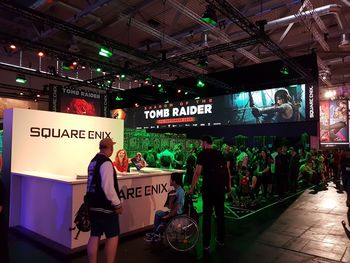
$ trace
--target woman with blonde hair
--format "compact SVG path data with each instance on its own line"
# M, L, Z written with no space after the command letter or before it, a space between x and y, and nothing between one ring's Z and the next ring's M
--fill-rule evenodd
M128 172L128 168L129 160L127 156L126 150L125 149L122 149L118 150L115 157L115 162L114 160L113 164L116 168L118 172Z

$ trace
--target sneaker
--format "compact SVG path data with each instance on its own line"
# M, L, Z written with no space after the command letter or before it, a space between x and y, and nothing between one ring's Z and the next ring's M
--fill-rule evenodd
M152 242L156 242L156 243L161 241L161 235L159 234L154 234L152 240Z
M150 237L145 236L144 239L145 242L153 242L153 237L149 236Z
M145 234L145 238L151 238L156 234L154 232L150 232Z

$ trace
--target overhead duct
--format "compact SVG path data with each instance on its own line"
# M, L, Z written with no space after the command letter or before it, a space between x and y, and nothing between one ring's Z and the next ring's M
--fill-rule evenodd
M341 6L336 4L332 4L320 7L311 10L299 12L301 13L284 17L271 21L267 22L265 29L270 29L283 26L300 21L301 17L308 18L312 18L313 14L315 13L320 16L326 15L332 13L339 13L340 11Z
M292 15L274 20L267 23L265 27L267 30L288 25L292 23L299 22L303 18L311 18L316 16L314 15L322 16L331 14L335 15L338 24L343 33L342 36L341 41L338 47L341 48L349 48L349 36L345 32L345 26L347 22L341 13L341 5L334 4L330 4L325 6L319 7L312 10L303 11L298 14ZM328 50L328 45L324 45L324 41L322 37L313 26L312 31L317 41L322 45L324 50Z
M347 0L341 0L343 3L350 7L350 2Z

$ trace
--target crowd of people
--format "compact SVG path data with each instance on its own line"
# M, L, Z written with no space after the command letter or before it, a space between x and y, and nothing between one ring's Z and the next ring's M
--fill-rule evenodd
M229 201L238 201L244 196L250 196L252 200L263 202L274 197L282 198L289 193L295 193L298 188L306 188L315 185L315 190L320 190L325 189L328 180L333 179L337 186L340 184L340 165L343 151L339 150L320 150L291 147L284 145L273 147L249 147L230 145L224 143L221 146L213 144L211 148L220 150L224 157L227 165L229 176L231 179L232 189L231 194L227 197ZM192 180L197 162L198 154L203 150L191 143L185 152L181 144L176 144L172 149L166 148L162 150L155 151L153 147L149 146L148 151L142 154L138 153L139 158L145 166L167 168L185 169L183 182L185 190L191 187ZM195 194L200 192L201 186L201 178L200 182L194 191Z

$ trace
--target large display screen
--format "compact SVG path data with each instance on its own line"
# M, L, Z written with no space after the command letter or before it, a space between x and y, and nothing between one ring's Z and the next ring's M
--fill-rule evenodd
M308 86L301 84L278 88L247 92L243 92L221 96L208 98L167 103L113 111L112 116L125 119L125 126L131 128L143 128L148 129L203 126L232 125L261 124L291 122L298 122L318 119L318 101L317 97L318 91L312 85Z
M327 147L331 147L335 145L349 145L349 138L348 115L348 100L330 100L328 101L320 101L320 141L321 145Z
M72 89L67 87L55 86L51 86L50 89L50 105L49 107L51 111L61 112L75 114L91 116L96 116L107 117L108 115L107 94L101 94L81 89Z

